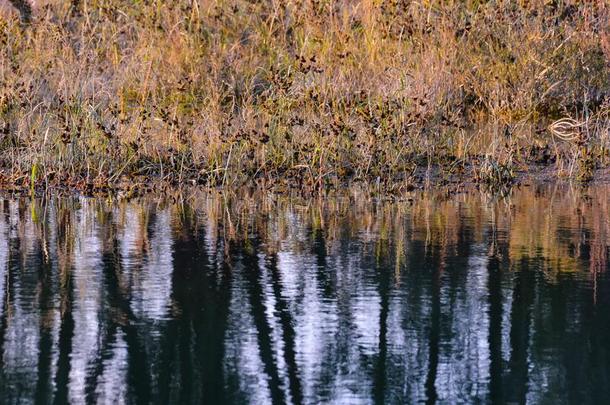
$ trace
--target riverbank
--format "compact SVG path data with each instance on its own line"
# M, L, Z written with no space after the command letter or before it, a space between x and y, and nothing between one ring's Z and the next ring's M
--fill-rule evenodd
M565 177L558 177L555 168L548 166L529 166L526 170L516 171L512 180L503 183L486 181L473 177L477 169L473 168L451 174L442 167L432 167L428 170L418 169L408 180L384 184L374 181L340 181L336 179L321 186L311 182L297 182L292 179L271 179L261 178L257 181L219 185L208 183L199 184L193 179L187 179L180 183L167 179L153 178L149 176L123 177L112 183L75 180L69 177L38 178L33 184L27 174L11 180L0 176L0 194L10 196L19 196L38 197L79 195L89 197L107 197L119 200L129 200L149 196L166 196L171 201L179 200L185 196L195 193L221 193L234 199L239 199L245 196L279 196L283 195L306 199L330 198L352 196L360 198L395 201L412 200L416 193L431 193L448 197L469 190L479 190L484 194L497 197L508 197L516 190L532 187L567 187L585 192L592 188L610 185L610 168L596 170L591 180L584 182Z
M587 183L606 170L610 156L610 9L601 2L460 3L451 5L438 2L350 2L300 1L284 2L212 1L136 2L117 0L96 0L85 2L50 1L40 6L29 26L22 25L17 16L4 12L0 21L0 179L5 188L68 187L92 193L112 189L135 189L158 183L235 187L252 186L313 190L363 183L395 194L429 182L473 181L491 185L514 184L527 172Z

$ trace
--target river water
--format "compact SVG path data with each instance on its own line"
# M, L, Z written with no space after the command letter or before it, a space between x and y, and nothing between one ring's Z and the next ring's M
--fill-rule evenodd
M300 404L305 403L601 403L610 400L610 187L575 188L565 185L540 185L513 190L509 196L496 197L471 189L457 194L417 193L402 202L382 202L357 193L316 199L195 192L146 197L130 201L74 197L37 199L0 197L0 403L148 403L171 404L208 403Z

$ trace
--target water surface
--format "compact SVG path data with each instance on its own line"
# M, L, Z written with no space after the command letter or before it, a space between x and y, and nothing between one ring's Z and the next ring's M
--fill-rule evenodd
M126 202L79 197L38 199L0 198L0 403L217 403L492 403L601 403L610 399L610 280L608 276L610 236L610 187L599 186L585 190L550 185L515 189L509 197L494 198L474 190L454 195L420 193L403 202L381 202L358 196L309 200L262 196L232 196L202 193L147 198Z

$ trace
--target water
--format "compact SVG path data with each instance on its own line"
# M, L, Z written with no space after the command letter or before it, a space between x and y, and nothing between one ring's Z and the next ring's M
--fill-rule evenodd
M610 280L608 276L610 236L610 186L580 190L564 186L540 186L517 189L508 197L495 199L474 190L455 195L415 194L410 202L383 203L359 196L309 200L263 196L232 196L200 193L151 197L125 203L79 197L38 200L7 198L0 200L0 403L298 403L600 403L610 399Z

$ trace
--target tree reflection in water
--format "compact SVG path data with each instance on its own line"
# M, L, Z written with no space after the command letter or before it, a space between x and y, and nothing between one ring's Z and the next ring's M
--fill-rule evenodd
M607 275L610 240L609 186L576 191L566 186L541 186L515 190L507 199L494 199L473 190L449 198L433 193L414 194L413 202L382 203L355 194L315 201L252 195L229 196L195 192L173 199L152 196L123 203L77 197L40 199L4 198L0 213L0 403L42 402L213 403L307 403L516 402L596 402L609 397L610 280Z

